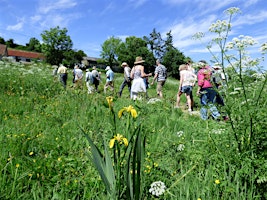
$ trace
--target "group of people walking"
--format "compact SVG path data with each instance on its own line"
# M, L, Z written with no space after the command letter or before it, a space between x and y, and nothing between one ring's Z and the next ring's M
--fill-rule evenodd
M185 94L189 113L192 113L194 107L193 88L197 81L197 96L199 96L201 105L200 111L200 115L203 120L208 119L208 109L214 119L219 119L220 114L216 106L216 101L222 105L224 105L223 99L219 94L217 90L220 85L217 84L214 88L214 83L212 74L214 73L212 68L208 65L206 61L202 60L198 62L199 71L196 73L190 62L179 66L180 76L180 82L178 87L177 98L174 108L180 108L180 101L182 94ZM132 68L125 62L121 63L124 73L124 79L119 88L118 97L122 96L123 91L126 86L129 92L130 98L135 101L140 93L145 93L147 98L148 78L153 77L151 84L152 85L157 81L156 91L159 98L163 98L163 88L167 79L167 70L165 66L160 63L160 60L156 60L156 65L154 75L151 73L145 73L144 65L145 61L142 57L136 57L134 64ZM94 65L91 72L88 68L86 71L85 78L88 94L95 92L98 92L98 87L101 80L101 72L98 72ZM108 89L112 92L114 92L114 73L110 66L105 67L106 75L106 82L104 86L104 93L106 93ZM75 66L73 71L74 79L74 87L81 87L83 76L82 70ZM60 75L60 79L65 89L66 88L67 72L67 68L62 65L56 70ZM217 65L218 69L221 67Z

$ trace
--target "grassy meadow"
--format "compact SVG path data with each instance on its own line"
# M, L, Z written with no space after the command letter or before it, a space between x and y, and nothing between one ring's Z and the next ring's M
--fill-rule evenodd
M57 78L53 77L51 65L37 64L26 65L1 61L0 66L1 73L0 115L1 124L0 129L0 168L1 172L0 181L0 199L52 199L56 200L75 199L111 199L100 176L91 159L91 147L83 132L91 138L100 151L104 151L104 142L108 145L111 139L118 133L124 135L129 141L129 130L134 131L138 126L145 138L144 151L144 160L141 167L141 194L140 199L196 200L237 199L267 199L266 124L266 98L266 79L253 79L253 81L245 81L247 85L240 85L236 78L231 79L226 98L226 106L222 109L229 114L230 120L226 122L211 120L204 121L197 115L189 115L186 108L174 109L179 81L168 77L164 90L165 99L150 104L146 98L134 102L130 99L126 86L121 99L109 93L103 94L103 87L104 77L100 87L100 93L87 94L86 85L82 90L72 89L72 73L68 78L68 86L65 91ZM150 192L151 184L159 180L164 183L166 187L164 193L158 196L154 195ZM120 110L131 105L137 111L137 117L132 119L130 115L117 116ZM123 74L116 74L115 87L116 93L123 79ZM152 85L148 90L149 98L156 98L156 86ZM112 104L113 114L105 97L113 96ZM117 199L128 199L123 192L125 188L122 182L120 186L122 196ZM125 163L123 160L120 164L122 175ZM194 95L195 103L199 106L199 98ZM185 106L185 99L183 95L181 104ZM112 153L112 148L107 149L114 156L117 152ZM116 177L117 181L122 177Z

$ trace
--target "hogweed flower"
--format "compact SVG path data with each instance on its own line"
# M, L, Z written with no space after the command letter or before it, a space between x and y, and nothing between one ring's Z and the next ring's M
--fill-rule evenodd
M138 117L137 116L137 111L133 108L134 107L130 105L130 106L122 108L118 113L118 116L120 119L124 111L131 113L131 116L134 118Z
M127 138L123 137L123 135L119 134L118 134L112 138L109 143L109 147L111 148L115 147L114 146L116 140L119 144L124 144L127 148L128 144L128 142Z
M157 182L153 182L151 185L151 189L150 187L149 192L153 195L157 196L158 197L164 193L166 188L165 184L164 183L160 181L155 181Z
M260 50L262 53L263 54L267 53L267 43L265 43L261 45Z

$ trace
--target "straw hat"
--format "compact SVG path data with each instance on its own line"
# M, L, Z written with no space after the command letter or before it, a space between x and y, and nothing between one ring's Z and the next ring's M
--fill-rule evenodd
M134 63L134 64L138 64L143 63L146 61L142 59L143 58L139 56L137 57L136 58L136 59Z
M127 66L129 65L125 62L124 61L121 65L122 67Z

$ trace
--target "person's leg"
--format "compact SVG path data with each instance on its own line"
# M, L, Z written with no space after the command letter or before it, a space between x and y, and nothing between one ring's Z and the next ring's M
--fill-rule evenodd
M188 111L191 112L192 110L191 106L191 102L190 93L188 93L190 94L186 93L186 97L188 106Z
M180 104L180 97L182 94L181 90L180 92L179 90L177 94L176 106L174 107L179 108Z
M160 81L158 82L157 83L157 93L160 98L163 98L162 89L162 82Z
M190 93L191 104L191 108L192 112L194 108L194 103L193 94L193 90L192 92L193 88L192 88L191 92Z
M121 98L122 92L123 90L126 85L126 81L125 78L121 85L119 90L118 94Z
M220 114L217 108L214 104L209 104L209 109L213 118L216 119L218 119L220 116Z
M201 105L200 114L200 115L203 120L207 120L208 118L208 114L207 105L208 99L206 94L202 94L200 98Z

